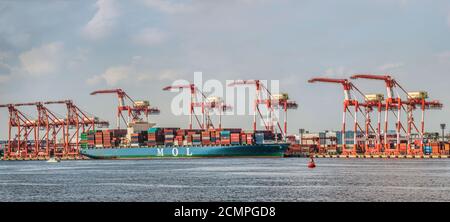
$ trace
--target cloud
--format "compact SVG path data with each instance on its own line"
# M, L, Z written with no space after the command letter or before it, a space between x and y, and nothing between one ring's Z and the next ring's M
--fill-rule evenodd
M103 73L99 75L95 75L90 78L86 80L86 83L92 85L100 84L104 82L109 86L114 86L124 84L134 84L146 82L159 81L173 81L180 78L182 76L180 71L175 69L168 69L166 68L158 70L152 67L150 62L146 62L146 60L140 56L134 56L131 62L127 65L113 66L106 69Z
M409 4L409 0L400 0L400 5L403 7L407 6Z
M136 44L147 46L150 46L157 45L165 41L167 37L165 33L157 29L153 28L145 28L130 39Z
M11 53L4 51L0 51L0 62L1 62L5 60L6 60L6 59L11 57Z
M133 73L135 69L131 66L117 66L115 67L111 67L107 69L104 73L100 75L96 75L88 79L87 78L87 83L91 85L94 85L99 83L103 81L106 81L107 85L112 86L118 85L121 81L128 79Z
M3 63L0 59L0 75L5 74L9 74L11 70L11 66L8 64L4 62Z
M142 0L145 5L151 8L156 9L162 12L172 14L176 13L185 12L193 10L193 9L192 5L188 5L183 3L175 2L168 0Z
M105 79L101 76L103 75L96 75L92 76L93 77L87 79L86 82L87 84L92 85L96 85L102 82Z
M10 72L11 68L11 66L5 61L11 57L11 56L9 52L4 52L0 51L0 74L6 74Z
M88 61L88 57L91 52L91 50L86 48L78 48L75 50L73 50L73 55L71 55L71 59L67 64L69 68L79 68Z
M5 83L11 80L12 77L12 73L16 68L10 65L7 60L11 59L12 58L12 54L9 52L0 51L0 83Z
M35 76L39 76L49 74L55 72L60 66L62 60L63 48L63 43L59 42L52 42L54 43L45 44L39 47L34 48L19 55L19 59L21 63L23 69L28 73Z
M158 80L165 81L163 80L170 81L174 81L180 78L180 72L177 70L167 69L162 71L161 71L158 76Z
M404 63L389 63L382 65L377 68L381 71L387 71L400 68L404 66Z
M449 11L447 18L447 23L450 28L450 13Z
M0 75L0 83L4 83L9 81L11 77L10 75Z
M115 0L98 0L96 4L98 9L96 13L93 18L89 21L83 29L84 36L90 39L95 40L101 39L107 36L114 28L116 24L116 18L121 14L116 6Z
M446 51L439 53L436 55L437 59L437 60L439 63L450 64L450 51Z
M347 78L352 72L351 72L345 68L347 67L341 66L340 66L336 68L329 68L325 70L325 76L328 77L343 77Z

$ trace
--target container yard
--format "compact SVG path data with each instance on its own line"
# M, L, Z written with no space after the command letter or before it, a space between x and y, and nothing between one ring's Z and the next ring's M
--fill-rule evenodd
M108 130L109 122L88 114L69 100L0 105L0 108L5 108L9 111L8 132L8 140L2 144L2 160L44 160L54 157L61 159L112 158L188 157L269 156L303 157L313 155L317 157L344 158L449 158L449 145L447 141L434 138L425 132L425 112L442 109L443 105L438 100L429 100L428 92L424 91L409 92L395 79L388 75L357 74L350 77L351 80L363 79L383 81L386 88L386 96L381 93L373 94L366 94L348 79L318 78L309 79L308 83L329 83L341 85L344 93L342 126L340 131L327 131L315 133L305 132L301 130L299 134L287 134L287 118L288 110L298 108L297 102L290 100L288 93L272 94L260 80L235 81L227 86L232 87L247 85L255 87L253 130L222 128L222 112L232 108L219 97L207 97L195 84L168 86L162 90L189 89L191 94L189 125L188 129L178 128L162 128L148 121L148 116L161 113L157 107L151 107L149 101L132 99L123 89L97 90L90 95L105 94L113 94L118 98L116 128ZM56 105L67 106L66 118L59 118L49 108ZM29 119L29 115L22 112L21 107L35 106L38 119ZM268 116L272 119L276 109L282 110L284 118L274 123L264 118ZM214 123L210 115L213 110L219 110L219 125ZM261 131L257 127L257 117L265 125ZM264 106L268 113L263 115L259 106ZM200 115L195 112L195 107L201 107ZM171 149L166 156L163 148ZM250 150L260 147L250 153L242 149ZM130 148L141 149L138 153ZM194 128L194 119L198 128ZM181 147L183 154L179 154ZM421 119L417 124L416 119ZM192 150L197 150L193 155Z
M439 141L426 137L425 126L425 115L429 111L442 109L443 104L436 100L429 100L428 93L424 91L414 92L409 92L395 79L390 75L356 74L349 78L353 80L363 79L381 81L385 83L386 95L380 94L366 94L348 79L318 78L309 79L308 83L329 83L341 85L344 91L342 129L336 136L337 145L330 147L332 151L336 150L338 155L329 155L328 148L323 146L320 142L310 145L312 153L319 157L348 157L373 158L377 157L386 158L448 158L448 142L443 138ZM347 130L348 125L352 125L352 131ZM328 138L320 137L314 141ZM348 116L352 118L348 121ZM415 121L420 118L420 122Z
M265 86L257 81L248 81L244 82L235 82L236 85L243 84L255 85L257 96L255 102L256 106L265 105L271 115L279 106L285 111L284 128L277 121L278 133L274 130L273 122L267 123L263 130L257 130L255 118L254 130L246 131L240 128L222 128L222 118L219 118L218 127L211 119L210 113L214 110L220 110L219 114L232 108L217 97L206 97L204 93L193 84L182 86L174 86L166 87L162 90L169 91L175 89L189 88L191 92L190 115L189 129L157 127L155 123L148 122L148 115L161 113L157 107L151 107L149 102L145 100L133 100L123 89L96 90L90 95L105 94L114 94L118 100L116 124L116 128L108 129L109 123L89 114L76 106L71 100L0 105L0 108L7 108L9 112L8 135L8 140L3 147L3 160L47 160L54 157L65 160L76 160L89 158L98 159L118 159L162 157L166 158L195 157L283 157L290 144L283 139L287 133L287 110L298 107L295 102L288 100L288 94L272 95ZM66 118L59 118L49 109L50 105L66 105L67 109ZM30 114L26 114L19 109L24 106L35 106L38 114L38 120L28 118ZM196 115L194 107L202 107L201 115ZM194 130L193 121L195 117L198 128ZM201 98L202 103L194 101L197 96ZM259 112L260 117L263 118L263 114Z

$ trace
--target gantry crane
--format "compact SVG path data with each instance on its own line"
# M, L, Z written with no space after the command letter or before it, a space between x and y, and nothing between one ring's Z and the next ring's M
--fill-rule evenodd
M64 101L44 102L37 102L14 104L10 104L0 105L0 108L8 108L9 112L8 137L8 146L5 152L5 158L17 158L24 159L29 158L33 159L40 158L48 158L53 155L61 157L75 157L79 156L79 133L85 131L84 126L94 127L100 125L104 126L108 124L107 122L98 120L98 118L89 116L75 105L69 100ZM68 111L67 118L61 117L46 107L45 104L54 104L61 103L67 104ZM35 106L37 111L37 119L32 119L17 108L25 106ZM72 128L76 129L75 133L69 137L69 133Z
M414 154L423 155L425 128L425 110L439 110L443 108L443 104L441 102L436 100L432 101L427 101L428 96L416 97L410 95L407 101L408 109L407 108L408 118L408 129L407 138L408 142L407 147L407 153ZM413 148L412 138L411 137L412 129L419 133L420 139L419 149L416 149L415 145ZM420 130L417 126L413 113L415 109L420 109L421 113L421 117Z
M47 157L50 155L50 151L62 150L64 148L64 144L59 142L57 138L64 138L66 131L64 119L60 118L53 112L44 106L42 102L34 102L30 103L10 104L7 105L10 113L9 123L8 149L4 158L24 158ZM16 108L24 106L36 106L38 113L37 119L33 120L25 114ZM43 138L40 137L40 133L41 129L45 131ZM30 134L33 133L31 139ZM15 131L15 135L11 135L14 133ZM0 107L5 107L4 105Z
M364 131L361 126L358 122L358 113L363 111L359 108L363 105L356 99L352 97L351 91L356 91L363 96L365 95L351 82L347 79L325 78L314 78L307 81L310 83L314 83L318 82L340 84L343 86L344 93L343 114L342 137L342 155L356 155L358 144L357 135L358 131ZM354 142L352 150L350 151L347 150L346 139L345 135L346 131L347 113L351 115L354 119ZM349 107L354 107L354 113L352 113Z
M257 123L256 125L257 117L257 111L262 121L263 122L265 129L265 130L269 130L274 131L271 127L270 121L271 117L270 106L270 100L265 99L262 99L262 95L261 90L264 86L260 80L237 80L227 85L229 86L246 85L254 85L255 87L255 98L253 106L253 130L256 131L257 129ZM269 120L266 123L259 107L260 104L265 104L267 109L269 110L269 112L268 116Z
M149 101L136 101L131 98L124 90L120 89L110 89L108 90L100 90L92 92L91 95L102 94L116 94L118 98L117 116L116 123L118 129L120 129L120 119L122 118L127 128L130 122L130 117L132 122L142 121L142 115L146 116L146 120L148 123L148 114L159 114L160 110L155 107L150 107ZM128 115L126 121L122 113L123 111L127 111ZM129 100L132 105L127 105L125 100Z
M37 123L37 127L43 130L43 136L41 139L38 131L36 143L40 144L38 148L39 151L38 156L48 158L53 155L63 156L67 149L65 139L69 129L66 125L66 120L50 110L41 102L37 102L35 105L37 109L38 114ZM57 141L60 137L64 140L63 142ZM45 141L45 143L41 143L41 141Z
M190 111L189 120L189 129L192 129L193 125L193 117L195 117L197 121L199 128L204 129L205 125L204 119L205 117L204 97L203 95L201 96L202 100L200 103L196 102L197 98L197 93L198 93L202 94L195 85L196 84L189 84L185 85L176 85L168 86L163 88L164 91L169 91L177 89L180 90L185 89L189 89L190 93L190 98L189 113ZM195 113L195 107L201 107L202 118L202 122L200 122L200 121Z
M408 95L407 91L393 78L389 75L384 75L362 74L356 74L351 77L351 79L364 79L377 80L384 81L386 86L387 95L385 103L385 115L384 138L384 146L385 150L384 152L388 155L393 154L398 155L400 151L401 140L400 139L401 129L407 134L407 131L402 123L401 118L402 110L406 111L403 105L407 103L402 100L398 92L394 96L394 88L399 88L407 95ZM390 142L388 137L389 123L389 110L395 115L397 119L396 128L396 144L395 146ZM396 115L394 111L398 111Z
M219 115L219 122L218 129L221 130L222 128L222 118L223 112L225 112L230 110L233 108L229 105L225 104L223 100L219 97L213 96L211 96L206 98L204 108L205 106L205 112L208 117L207 119L206 128L210 128L210 127L214 128L214 125L211 120L210 112L217 111L219 112L218 117Z
M385 148L390 153L398 154L400 151L400 131L402 130L406 133L407 141L407 154L423 154L425 127L425 110L430 109L441 109L443 105L438 101L425 101L428 97L427 93L423 92L411 93L407 92L396 80L389 75L359 74L350 77L353 79L367 79L384 81L386 86L387 94L385 109L386 109L385 116L385 133L384 137L385 143ZM397 142L396 149L392 150L391 144L388 144L387 132L388 130L388 115L389 111L394 111L397 110L397 122L396 126ZM412 128L416 130L420 137L420 149L413 149L411 140ZM420 107L422 116L421 119L421 129L419 129L415 123L413 113L418 107ZM398 92L396 98L394 98L394 88L399 88L405 94L407 98L406 100L402 100ZM401 113L403 109L407 116L407 130L401 122ZM403 108L406 104L407 109Z
M257 129L257 116L259 116L264 125L265 129L269 131L274 132L273 122L275 121L279 130L285 138L287 134L287 113L288 109L296 109L298 106L296 102L288 100L288 97L279 96L275 97L270 91L263 83L261 80L235 80L227 86L235 86L244 85L255 86L255 98L253 102L253 130L256 131ZM276 109L280 109L284 110L284 130L281 126L278 118L275 116L274 111ZM267 120L265 120L260 108L260 105L265 105L267 112Z
M0 108L7 108L9 113L8 130L8 140L7 147L4 152L4 158L29 158L29 149L35 149L36 144L30 144L30 141L37 141L36 140L37 130L36 122L17 108L20 106L30 106L36 104L26 103L21 104L6 104L0 105ZM32 140L29 138L33 138Z
M80 155L80 133L84 133L90 130L94 130L98 127L108 127L110 122L103 121L96 117L88 114L84 111L74 104L72 100L62 100L58 101L48 101L43 103L47 105L56 104L61 104L66 106L67 112L66 117L64 120L65 133L64 136L64 146L63 155L74 156L74 157ZM70 130L72 129L73 133L71 135Z
M190 99L189 112L190 116L189 123L189 129L192 129L193 125L193 118L194 116L200 129L214 128L214 126L211 119L210 112L214 110L219 110L219 128L223 127L222 126L222 113L227 110L231 109L231 106L227 105L221 101L216 100L211 97L207 97L195 84L188 84L184 85L174 85L168 86L163 88L164 91L179 90L188 89L190 93ZM201 108L201 116L202 120L200 121L195 111L196 106ZM197 101L199 96L201 101L199 102Z
M381 120L382 112L385 111L385 106L383 103L384 99L384 95L380 94L372 94L368 95L365 95L365 101L363 105L365 107L366 125L365 135L366 139L365 148L365 155L381 154L383 145L381 135ZM377 126L375 129L372 124L372 118L371 114L376 109L377 111Z
M289 99L288 95L285 93L281 93L283 94L271 95L271 98L270 105L271 103L274 108L274 109L278 109L283 111L284 115L283 122L284 120L283 128L284 132L283 133L284 136L287 136L287 130L288 114L288 110L291 109L296 109L299 107L298 106L297 102L290 100Z

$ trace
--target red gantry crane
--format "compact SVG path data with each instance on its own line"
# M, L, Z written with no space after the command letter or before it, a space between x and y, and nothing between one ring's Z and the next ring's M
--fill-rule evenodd
M190 111L189 129L192 129L193 125L193 117L195 117L197 121L199 128L204 129L205 125L204 121L205 115L204 98L202 95L202 102L196 102L197 98L197 93L198 93L202 94L195 85L196 84L189 84L185 85L176 85L168 86L163 88L164 91L179 90L188 89L190 92L190 98L189 113ZM201 107L202 118L202 122L200 122L200 121L195 113L195 107Z
M9 112L8 137L8 143L4 158L7 159L47 159L52 156L65 157L71 157L75 158L79 156L79 133L85 131L84 125L90 125L93 130L94 125L107 125L108 123L103 121L99 121L98 118L92 117L86 114L73 104L70 100L59 102L38 102L0 105L0 108L8 108ZM44 104L53 104L56 103L65 103L68 107L68 113L67 118L61 117L47 108ZM32 119L17 108L25 106L36 106L37 110L37 120ZM69 130L76 128L75 133L71 135ZM82 131L79 130L81 125Z
M33 103L25 103L21 104L6 104L0 105L0 108L7 108L9 113L8 130L8 141L7 146L4 151L4 159L8 159L12 158L23 159L30 157L29 153L33 153L36 148L37 144L35 143L38 129L36 125L36 121L33 120L27 115L18 109L19 106L27 106L36 105Z
M382 113L385 109L385 105L383 103L385 97L381 94L369 94L365 96L365 102L363 106L365 107L366 124L365 135L366 139L365 146L365 155L381 154L383 145L381 135L381 119ZM373 113L376 108L377 112L377 126L375 129L372 124L372 118L371 114Z
M257 129L257 123L256 125L257 117L257 111L264 125L265 129L266 130L270 130L272 131L270 124L270 120L266 122L262 114L259 106L262 104L266 105L267 109L270 109L270 104L268 100L263 100L262 97L261 89L263 88L263 85L260 80L237 80L232 83L231 83L227 86L248 85L255 85L255 90L256 88L255 94L255 98L253 108L254 113L253 114L254 119L253 120L253 130L256 131ZM271 118L271 112L269 112L269 118Z
M270 102L274 108L275 109L282 110L284 114L283 122L283 127L284 133L283 131L284 136L287 136L287 130L288 114L288 110L291 109L295 109L299 108L297 102L290 100L288 94L284 93L280 94L271 95L271 100Z
M408 107L407 111L408 117L408 126L407 141L408 139L407 150L408 154L412 154L423 155L424 142L425 126L425 110L439 110L443 108L443 104L437 100L431 101L427 101L428 93L424 92L408 92L408 98L407 103ZM420 138L419 149L416 148L416 144L412 140L412 129L414 129L418 134ZM418 108L421 112L421 118L420 129L417 125L413 114Z
M400 94L394 95L394 88L399 87L404 93L408 94L404 88L398 84L398 82L389 75L384 75L362 74L356 74L351 77L351 79L364 79L377 80L384 81L386 86L387 96L385 103L385 115L384 138L384 152L388 155L398 155L400 152L400 147L401 143L400 136L402 128L404 132L407 133L402 123L401 118L402 110L405 110L404 106L405 102L401 99ZM388 137L389 123L389 110L395 115L397 119L396 128L396 144L391 142ZM394 112L397 111L397 114Z
M204 105L207 118L206 128L214 127L213 122L212 124L210 113L215 111L217 110L219 114L218 113L219 119L219 123L218 127L220 131L222 128L222 118L223 112L225 112L230 110L233 108L229 105L225 104L223 100L219 97L213 96L211 96L206 98L205 105Z
M393 153L399 155L401 146L400 135L401 128L406 133L407 143L406 154L417 154L422 155L424 146L425 122L425 110L434 109L442 109L443 105L438 101L427 101L428 95L426 92L408 92L393 78L389 75L358 74L351 77L353 79L367 79L384 81L386 86L387 94L385 109L386 110L385 117L385 131L384 133L385 151L388 155ZM388 114L390 110L395 114L395 109L397 112L396 134L397 134L396 148L392 150L392 143L387 139L388 123ZM415 121L413 113L419 106L422 113L420 130ZM420 138L419 150L413 145L412 140L412 132L413 129L419 134ZM403 101L398 92L396 97L394 99L394 88L398 87L407 96L407 100ZM407 130L405 130L404 126L401 122L401 112L402 110L406 112L407 118ZM407 109L403 108L406 104Z
M188 84L184 85L173 85L162 88L165 91L179 90L188 89L190 93L190 97L189 112L190 116L189 125L189 129L192 129L193 125L193 118L194 116L200 129L214 128L211 118L210 113L215 110L219 110L219 129L223 128L222 127L222 118L223 112L231 109L231 106L227 105L222 100L217 97L208 97L194 84ZM202 120L200 121L195 111L196 106L201 108L201 116ZM198 101L200 97L200 103Z
M64 120L65 133L64 138L64 149L62 155L67 156L76 157L80 155L80 133L84 133L90 130L94 130L98 127L108 127L110 122L103 121L96 117L87 113L74 104L72 100L62 100L60 101L53 101L43 102L47 105L54 104L61 104L66 106L67 112L66 117Z
M342 155L356 155L358 144L357 137L358 131L364 131L361 126L358 122L358 113L363 111L359 108L363 105L356 99L352 98L351 91L355 90L363 96L365 95L352 83L347 79L325 78L314 78L307 81L310 83L314 83L318 82L340 84L343 86L344 92L343 114L342 137ZM352 149L350 152L347 148L346 141L346 131L347 113L351 115L354 119L354 144ZM352 113L349 107L354 107L354 113Z
M65 141L58 141L58 139L65 139L69 129L66 125L65 119L61 117L57 114L48 109L42 102L35 103L38 112L37 127L44 132L41 138L38 132L36 143L40 144L38 148L39 152L38 157L48 158L52 156L57 156L61 157L64 156L67 149Z
M274 133L274 129L273 124L275 121L278 128L285 138L287 134L287 113L289 109L294 109L298 108L297 102L289 100L287 94L272 94L269 89L265 86L261 80L236 80L227 86L251 85L255 85L255 98L253 102L253 130L256 131L257 129L257 116L259 116L264 125L265 129ZM284 111L284 128L282 128L280 124L279 119L275 114L275 109L279 109ZM267 112L267 120L265 120L260 108L260 105L265 105Z
M149 101L136 101L131 98L126 92L121 89L110 89L108 90L100 90L92 92L91 95L102 94L116 94L118 98L117 116L116 123L118 129L120 129L120 119L124 120L125 125L128 126L131 118L131 122L142 121L142 115L146 116L146 120L148 123L148 114L159 114L160 110L155 107L150 107ZM128 115L126 121L122 113L123 111L127 111ZM132 104L131 106L126 104L126 99Z

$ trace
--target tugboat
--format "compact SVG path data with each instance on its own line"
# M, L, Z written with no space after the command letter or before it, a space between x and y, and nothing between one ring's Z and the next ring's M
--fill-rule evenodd
M56 158L52 156L53 157L51 157L45 162L50 163L56 163L60 162L60 159L58 158Z

